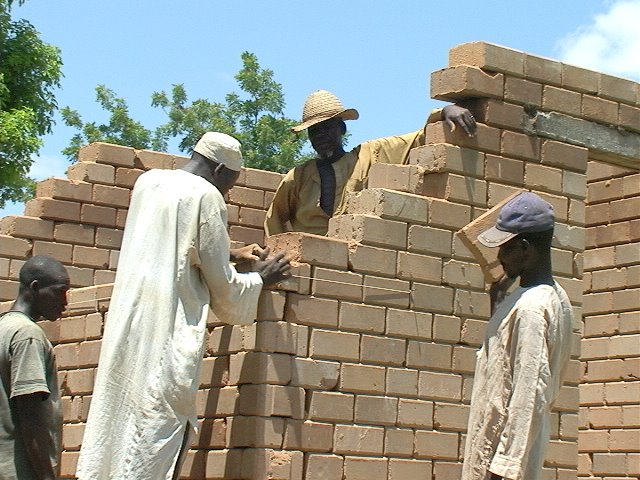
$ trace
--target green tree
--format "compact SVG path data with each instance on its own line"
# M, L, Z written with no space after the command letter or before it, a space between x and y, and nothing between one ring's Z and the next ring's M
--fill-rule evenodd
M215 102L205 99L189 100L184 84L173 85L170 92L153 92L151 99L152 106L161 108L168 117L168 121L153 131L132 119L124 99L116 97L115 93L104 86L97 87L98 102L110 115L109 124L84 123L77 112L68 108L61 109L65 123L80 130L63 153L73 160L82 145L95 141L101 141L135 147L166 151L170 140L177 138L180 151L189 153L201 135L207 131L220 131L235 137L242 143L246 166L256 168L284 172L307 158L304 152L306 139L295 135L290 129L296 122L285 117L283 112L285 103L281 85L275 81L271 70L261 68L255 55L244 51L242 58L243 68L234 76L242 93L227 93L224 102Z
M23 201L32 197L35 183L27 175L33 161L32 156L38 152L42 144L40 137L50 132L53 122L53 115L57 108L54 91L60 85L62 63L59 49L43 42L34 26L25 20L12 20L11 15L12 0L0 0L0 208L8 201ZM25 0L19 0L17 4L22 4Z

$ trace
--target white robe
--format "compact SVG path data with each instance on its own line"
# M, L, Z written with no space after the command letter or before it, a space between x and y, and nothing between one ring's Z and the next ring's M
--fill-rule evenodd
M209 306L221 321L232 324L249 324L255 319L262 280L258 273L239 274L229 263L229 238L227 232L227 210L221 193L203 178L181 170L152 170L140 176L133 191L117 271L113 294L106 322L96 380L77 470L78 478L83 480L124 479L131 480L172 479L187 425L196 426L195 405Z
M549 416L562 384L562 379L570 358L572 319L572 308L565 292L556 282L554 286L540 285L529 288L519 287L499 304L489 322L485 341L477 356L462 476L463 480L488 480L492 473L513 480L537 480L541 477L547 443L550 435Z

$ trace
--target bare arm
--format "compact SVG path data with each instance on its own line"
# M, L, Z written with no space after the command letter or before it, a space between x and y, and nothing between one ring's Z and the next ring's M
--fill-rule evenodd
M37 478L41 480L55 480L56 476L54 465L52 464L49 452L54 448L55 442L48 430L42 427L50 421L45 417L48 413L45 405L43 392L14 396L17 414L17 433L22 439L26 452Z

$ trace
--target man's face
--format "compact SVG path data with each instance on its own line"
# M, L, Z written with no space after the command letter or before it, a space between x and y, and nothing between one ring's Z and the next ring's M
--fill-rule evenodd
M341 119L337 118L333 118L308 127L308 136L313 148L318 154L320 158L329 158L335 153L341 151L342 147L343 127L343 123Z
M521 275L526 262L527 255L525 255L525 251L523 241L521 238L516 237L499 247L498 258L506 275L510 278L514 279Z
M38 286L36 296L36 304L40 315L45 318L52 321L60 318L66 309L67 303L67 293L70 287L69 277L59 276L54 282L44 286Z

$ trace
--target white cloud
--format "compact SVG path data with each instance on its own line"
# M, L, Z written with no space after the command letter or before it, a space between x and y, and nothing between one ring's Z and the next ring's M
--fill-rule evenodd
M595 15L591 23L580 27L574 32L569 34L559 41L557 47L560 52L560 58L567 63L640 81L640 0L616 0L608 3L608 11Z

